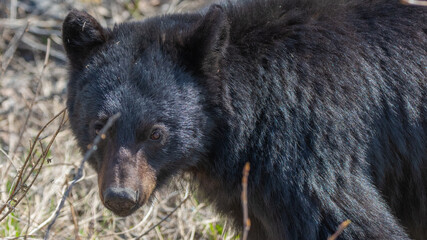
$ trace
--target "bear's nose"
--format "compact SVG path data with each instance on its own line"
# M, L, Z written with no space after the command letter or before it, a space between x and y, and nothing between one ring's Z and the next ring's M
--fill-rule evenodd
M120 216L126 216L130 214L135 208L137 204L138 200L138 193L128 188L110 187L105 190L103 194L104 202L105 206L116 214Z

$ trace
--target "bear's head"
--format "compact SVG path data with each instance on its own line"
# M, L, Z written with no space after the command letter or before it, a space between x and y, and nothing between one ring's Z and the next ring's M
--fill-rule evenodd
M122 114L108 131L104 140L98 145L98 149L88 161L97 172L100 196L105 206L120 216L127 216L149 200L155 190L174 174L198 167L209 153L210 136L216 126L217 105L221 97L222 85L217 76L219 63L226 52L228 40L228 24L223 8L214 5L204 14L170 15L148 19L144 21L119 24L111 30L103 28L94 18L85 12L74 10L69 13L63 24L63 42L70 64L67 105L72 130L82 151L85 152L107 120L116 113Z

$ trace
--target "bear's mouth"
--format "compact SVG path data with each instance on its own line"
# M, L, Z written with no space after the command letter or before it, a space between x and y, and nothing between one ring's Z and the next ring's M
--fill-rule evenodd
M108 205L104 204L104 206L112 212L113 212L113 214L118 216L121 217L127 217L131 215L137 211L142 205L138 204L131 208L132 209L122 210L118 211L118 210L110 208Z

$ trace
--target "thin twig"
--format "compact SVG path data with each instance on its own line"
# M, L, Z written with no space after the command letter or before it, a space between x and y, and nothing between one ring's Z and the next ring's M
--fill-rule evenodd
M26 195L29 190L32 186L37 178L43 166L49 151L56 137L64 125L66 121L65 120L65 110L63 113L63 117L59 126L55 133L52 137L45 151L43 151L41 155L34 166L33 166L28 174L24 179L20 185L17 191L12 195L11 195L10 199L15 202L13 208L9 209L9 210L0 220L0 222L17 206ZM25 185L25 184L31 175L35 175L29 185ZM22 189L22 195L18 200L14 200L16 195ZM37 166L40 162L41 163L39 168L35 171L34 171ZM24 172L24 169L20 171Z
M13 167L18 171L18 169L17 164L13 162L12 158L10 158L10 156L2 149L0 149L0 153L3 153L10 162Z
M37 150L34 150L34 149L39 138L43 131L57 118L61 115L63 115L63 121L65 117L65 113L66 109L64 108L49 121L45 124L36 136L34 140L33 144L30 144L30 149L28 154L20 171L16 182L11 191L10 196L14 197L19 190L19 188L22 184L23 182L24 184L30 175L30 173L27 177L27 178L23 178L23 175L27 168L28 163L31 161L35 154ZM33 164L33 166L30 172L31 173L35 168L39 162L41 158L39 158L36 163L37 164ZM64 122L60 123L60 127L57 132L59 132ZM3 205L1 209L0 207L0 213L3 211L4 207ZM24 179L26 180L21 180ZM0 221L2 220L1 218Z
M44 239L46 240L49 238L49 234L52 227L58 217L66 199L68 197L69 193L78 180L82 177L84 164L98 148L99 147L97 147L101 140L105 139L106 135L105 134L107 131L120 116L120 113L116 113L116 114L111 117L110 117L105 126L104 126L96 137L91 145L90 149L85 153L84 157L81 162L79 167L78 172L74 179L63 194L60 204L55 213L55 217L52 220L47 229Z
M29 201L28 196L26 196L26 198L28 206L28 220L27 225L24 236L24 240L26 240L27 239L28 231L30 227L31 223L31 205Z
M348 226L351 222L352 221L348 219L346 220L340 224L337 230L334 234L327 238L329 239L326 240L333 240L337 239L340 234L344 231L344 229L348 227Z
M57 135L65 124L65 109L64 109L47 122L38 133L36 137L31 145L29 152L24 162L24 165L19 172L18 179L13 188L9 197L6 201L7 202L0 207L0 215L4 210L12 202L14 202L14 206L9 208L9 210L0 218L0 222L8 216L8 215L20 202L26 195L28 191L34 183L38 176L44 163L49 151L51 146ZM55 132L45 150L38 159L31 169L29 174L25 177L23 177L24 173L27 171L30 160L34 155L33 154L34 148L42 132L57 118L62 115L62 119L58 128ZM29 185L25 185L30 176L35 173L33 178ZM15 198L22 189L21 197L16 200ZM41 163L39 168L34 172L39 163Z
M13 21L9 21L11 20L7 18L0 18L0 27L15 29L20 28L25 25L27 21L31 22L31 26L35 26L43 28L50 28L48 29L55 28L60 29L60 25L58 25L58 21L52 20L40 20L35 16L31 17L29 17L25 19L14 19Z
M251 222L248 215L248 202L247 195L248 177L250 169L250 164L251 163L247 162L246 163L243 170L242 185L242 192L241 197L243 212L243 236L242 240L246 240L248 236L248 232L249 232L251 226Z
M189 191L187 187L187 189L184 198L174 209L157 223L151 227L139 236L134 239L135 240L141 239L144 236L154 229L171 216L176 210L180 208L182 204L188 200L189 196Z
M37 82L36 93L29 106L29 111L25 120L24 126L23 127L20 132L18 140L14 150L12 152L12 156L14 155L17 148L19 146L22 139L24 133L28 124L29 119L32 113L33 107L35 103L35 101L40 91L41 87L41 82L44 72L44 71L47 66L49 58L50 46L50 40L49 38L47 44L46 49L46 53L43 66L39 77ZM12 195L14 195L18 186L20 186L21 180L23 174L25 169L27 168L27 164L29 163L28 159L32 159L27 157L26 161L25 161L21 171L19 174L18 179L12 191ZM31 173L36 167L38 163L39 163L41 158L39 158L37 162L32 168L30 172ZM64 109L52 119L52 121L58 116L63 113L65 113L65 109ZM39 140L39 136L44 129L44 127L41 132L40 131L35 140L35 141ZM29 174L25 180L22 182L26 182L30 175L31 174ZM44 152L44 150L42 145L40 142L40 144L42 148L42 152ZM34 146L31 146L30 149L33 150ZM59 131L54 134L58 134L60 129L57 130ZM54 142L52 140L50 144Z
M102 235L103 236L98 236L99 239L107 238L111 238L111 237L119 235L128 233L136 229L146 222L146 221L151 214L154 208L154 206L153 204L140 222L134 226L126 230L120 232L116 232L112 234Z
M35 101L35 103L38 103L42 101L46 101L51 100L55 97L62 97L65 93L67 91L61 90L63 91L54 92L46 96L39 96ZM19 108L15 108L12 106L9 107L9 108L2 110L0 110L0 115L7 115L11 113L13 111L20 112L27 108L29 106L23 106ZM52 53L51 51L51 56L53 56Z
M24 43L26 45L31 49L35 49L39 51L45 52L46 50L43 44L37 41L30 37L24 36L22 39L22 43ZM64 53L61 52L53 49L51 49L49 55L55 58L64 62L67 62L67 59Z
M19 32L16 32L14 36L9 45L10 46L3 55L2 67L2 71L0 75L0 79L3 79L3 77L9 64L13 57L14 53L15 53L19 43L28 29L28 21L26 21L22 28L21 28Z
M28 21L29 23L29 27L27 28L27 32L32 34L34 35L43 36L47 37L55 35L56 36L61 36L61 30L60 23L57 21L42 21L35 19L28 18L24 19L16 19L12 21L8 19L0 19L0 27L15 30L19 29L25 26Z
M70 207L70 211L71 213L74 226L74 228L75 240L79 240L81 239L79 235L79 227L77 217L75 210L73 206L73 204L68 198L67 200L68 202Z
M12 20L16 19L17 15L17 0L11 0L10 3L10 17L8 17Z
M29 110L27 115L23 126L21 129L16 146L15 147L11 152L12 152L11 156L14 157L16 151L19 146L22 139L23 135L26 130L28 123L30 117L32 113L34 104L37 98L41 88L41 84L43 77L43 75L48 63L51 44L51 42L49 38L47 39L46 52L43 66L38 79L37 80L37 85L35 94L29 106Z
M60 202L56 205L55 212L54 212L44 221L35 228L30 231L29 235L33 235L34 234L44 227L45 226L54 218L56 210L59 208L60 204ZM64 188L65 190L65 187Z
M427 6L427 1L425 0L401 0L401 3L411 5L426 6Z

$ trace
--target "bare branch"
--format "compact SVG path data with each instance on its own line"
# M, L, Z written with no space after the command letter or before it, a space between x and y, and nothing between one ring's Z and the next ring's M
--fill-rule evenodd
M135 240L141 239L144 236L161 224L164 221L170 217L177 209L181 207L181 206L189 197L189 191L187 187L186 193L183 200L166 216L163 218L157 223L151 227L146 231L139 236L134 239Z
M18 47L18 45L24 35L28 29L28 20L27 22L26 20L25 25L22 26L18 32L16 32L14 36L9 45L9 47L3 55L2 68L1 76L0 79L2 79L7 68L9 64L12 59L15 52Z
M77 218L77 215L73 206L73 202L68 199L69 207L70 205L70 210L74 227L74 232L75 238L73 239L77 240L80 240L81 238L79 236L79 226Z
M38 176L40 172L45 161L51 146L53 143L57 135L65 124L65 109L64 109L52 118L39 132L31 145L29 152L19 173L17 180L5 204L0 207L0 213L3 213L4 210L8 205L9 207L8 211L0 218L0 222L7 217L26 195L28 191L34 183ZM37 142L42 132L57 118L62 115L62 119L60 124L54 135L52 137L48 145L36 162L32 167L26 177L24 177L24 173L27 172L28 164L33 156L34 156L33 152ZM26 185L29 178L34 172L35 174L30 184ZM39 169L35 170L39 163L41 163ZM17 200L18 193L21 193L21 195ZM10 204L13 203L13 206Z
M21 143L20 143L22 139L24 133L27 127L29 119L32 113L33 109L33 107L38 96L41 88L42 83L43 75L48 63L51 44L51 42L49 38L48 38L44 63L41 71L39 76L37 80L37 85L35 94L29 106L29 110L27 115L25 121L24 125L21 130L18 139L17 144L13 150L11 155L12 157L14 156L17 149Z
M339 226L337 230L334 234L327 238L329 239L326 240L333 240L337 239L340 234L344 231L344 229L348 227L348 226L351 222L348 218L346 221L342 222Z
M105 139L105 134L107 131L120 116L120 113L116 113L116 114L109 118L109 119L106 124L101 130L91 145L90 149L85 153L84 157L81 162L79 167L78 172L74 179L63 194L61 201L58 208L56 209L55 216L52 220L47 229L44 239L46 240L49 238L49 234L52 227L58 217L60 213L60 211L63 207L66 199L68 197L69 193L74 185L78 182L83 175L83 172L84 164L98 148L99 147L97 147L101 140Z
M411 5L426 6L427 6L427 0L401 0L401 3Z
M251 163L247 162L246 163L243 170L242 185L242 192L241 197L243 212L243 235L242 240L246 240L248 236L248 232L249 232L251 226L251 222L248 215L248 206L247 191L248 179L250 168L250 164Z

